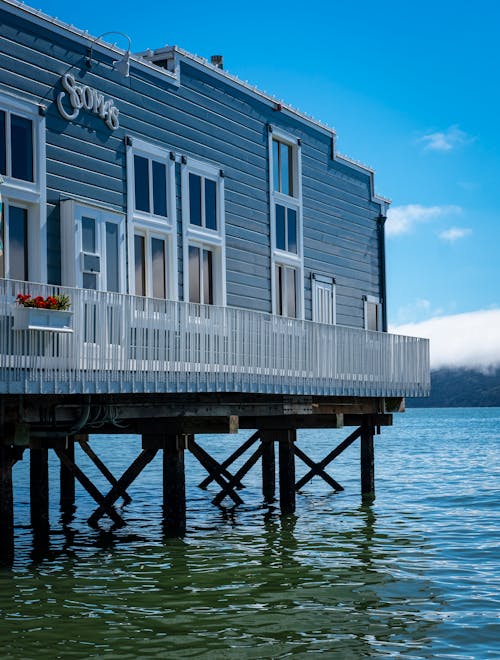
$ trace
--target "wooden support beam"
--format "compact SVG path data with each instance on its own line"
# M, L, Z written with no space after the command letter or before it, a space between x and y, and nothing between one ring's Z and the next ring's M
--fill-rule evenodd
M82 471L67 455L62 449L54 449L55 452L58 457L73 474L80 483L96 502L103 507L104 510L114 522L117 527L121 527L125 525L125 523L121 516L115 511L115 509L106 502L104 497L100 492L86 476Z
M30 506L31 524L34 534L38 536L48 536L49 528L49 484L48 461L48 450L46 447L30 448Z
M215 461L202 447L195 442L194 438L191 437L188 443L188 449L197 459L200 463L207 471L214 481L215 480L221 488L225 489L229 482L221 475L220 469L220 464ZM241 504L244 502L235 491L233 485L226 494L232 498L235 504ZM231 474L230 482L232 482L233 478Z
M65 463L60 462L60 507L65 511L71 510L74 508L75 500L75 478L73 472L67 467ZM74 440L71 438L67 438L64 449L60 449L70 460L73 464L75 459L74 448Z
M316 463L311 459L301 450L295 444L294 449L295 453L311 470L314 474L319 476L325 481L336 491L343 491L344 489L340 484L327 473L324 470L319 463ZM295 490L298 490L297 485Z
M215 497L212 501L213 504L220 505L226 496L232 496L231 493L234 492L235 485L242 479L258 460L262 454L262 447L258 446L256 450L244 464L235 474L232 478ZM244 502L239 498L241 500L239 503Z
M226 469L253 445L259 438L259 431L256 431L243 444L224 461L220 465L221 469ZM199 488L206 489L213 479L210 475L201 482L200 481ZM243 483L236 486L239 489L244 487ZM226 474L227 479L231 477L230 474L228 478Z
M89 517L88 522L91 526L95 526L102 516L109 512L113 505L122 495L135 479L150 462L155 456L158 450L156 449L143 449L139 455L117 481L91 516Z
M274 431L266 429L260 431L260 435L262 452L262 489L265 502L271 502L275 500L276 477L275 452L275 444L276 435Z
M84 440L79 440L79 444L82 449L112 486L117 485L117 480L114 476L89 445L88 439ZM125 490L120 494L125 504L128 504L133 500Z
M299 490L318 473L317 468L322 470L356 440L361 436L361 427L354 431L320 462L316 464L315 469L312 469L297 482L295 486L296 490Z
M169 536L174 535L179 536L184 534L186 529L186 501L185 482L184 453L185 437L176 435L167 435L164 442L163 457L163 519L164 533Z
M12 562L14 555L14 512L13 493L12 468L14 463L12 447L0 444L0 563L8 563Z
M361 493L363 498L369 499L373 499L375 495L374 451L374 441L375 427L369 424L364 424L361 428L360 457L361 477Z
M279 476L280 506L282 514L288 514L295 512L295 459L294 444L296 440L296 430L292 429L283 429L278 432L279 452Z

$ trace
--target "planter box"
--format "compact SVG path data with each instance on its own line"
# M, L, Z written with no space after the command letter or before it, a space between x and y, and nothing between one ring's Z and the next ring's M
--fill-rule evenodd
M14 308L14 321L13 330L36 330L72 333L72 322L73 312L68 310L54 310L39 308L24 307L16 305Z

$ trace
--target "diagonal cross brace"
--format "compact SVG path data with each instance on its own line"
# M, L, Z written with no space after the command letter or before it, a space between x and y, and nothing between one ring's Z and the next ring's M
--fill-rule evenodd
M321 461L318 463L296 483L295 488L298 491L309 481L316 475L320 475L324 478L323 474L319 473L324 472L324 468L354 442L361 435L362 427L359 427L344 440ZM337 490L343 490L342 486L340 489L333 487Z
M55 449L56 454L60 460L73 475L77 478L80 483L91 496L99 505L103 509L103 513L107 513L114 523L119 527L125 526L125 523L122 517L117 513L113 507L106 502L105 498L78 466L73 462L63 450Z
M311 472L314 472L314 475L318 475L336 491L343 491L344 489L340 484L327 473L324 470L319 463L316 463L311 459L301 450L296 446L294 446L294 453L307 465L311 468ZM294 490L299 490L297 483Z
M212 504L219 505L227 495L231 495L231 491L235 486L253 466L262 455L262 447L261 444L239 470L235 474L232 478L213 499Z
M130 485L155 456L158 450L157 448L151 448L149 449L143 449L139 455L122 475L104 498L100 505L89 518L88 522L91 526L95 526L99 520L108 510L121 495Z
M251 435L238 449L219 465L219 470L223 473L226 478L230 479L231 475L227 472L226 468L227 468L244 453L259 439L260 431L257 431ZM206 489L210 483L214 480L212 476L209 476L199 483L199 488ZM235 488L244 488L243 484L239 483Z
M115 486L117 484L117 480L114 476L89 445L87 441L79 441L80 446L83 450L112 486ZM120 494L125 504L131 503L132 499L125 490Z
M228 473L231 477L228 481L222 477L218 468L219 464L199 445L191 438L188 443L188 449L193 454L214 480L218 483L224 490L228 484L233 481L234 477ZM239 496L234 490L234 483L228 490L226 494L229 495L235 504L242 504L243 500Z

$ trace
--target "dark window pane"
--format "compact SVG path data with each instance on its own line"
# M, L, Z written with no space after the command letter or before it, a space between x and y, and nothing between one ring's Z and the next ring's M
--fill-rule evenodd
M154 161L152 163L153 185L153 196L154 214L157 215L167 217L167 200L166 177L166 168L165 164Z
M281 183L280 192L288 195L291 194L289 182L290 173L289 162L289 155L290 147L280 142L280 175Z
M0 111L0 174L6 175L6 114L4 111Z
M276 205L275 209L276 217L276 249L286 250L285 229L285 208L281 205Z
M150 213L149 186L149 160L143 157L135 155L134 158L135 195L135 209Z
M283 315L283 291L282 270L282 266L276 266L276 274L275 272L276 280L276 311L277 315Z
M287 316L295 318L297 316L296 309L296 270L292 268L286 268L286 281L287 303Z
M290 196L294 196L294 190L293 177L294 173L293 166L293 149L291 145L287 145L287 150L286 154L287 162L287 185L288 189L287 192Z
M97 288L97 275L94 273L83 273L82 284L84 289L89 289L96 290Z
M10 278L17 280L28 280L28 215L26 209L13 206L9 206L9 248Z
M208 250L203 250L203 301L204 304L213 304L213 270L212 251Z
M90 253L96 253L96 226L95 219L87 217L82 217L82 251Z
M5 204L0 201L0 277L5 277L5 259L4 255L5 233L4 226Z
M189 246L189 301L191 302L200 303L200 249L193 246Z
M189 193L190 215L190 223L194 225L201 226L202 224L201 209L201 177L191 173L189 175Z
M33 181L33 146L32 121L28 119L15 115L11 115L11 174L13 178L29 181Z
M287 209L287 250L290 252L297 253L297 214L295 210L291 209Z
M205 226L209 229L217 230L217 201L216 182L209 179L205 179Z
M273 155L273 185L274 191L280 191L280 182L279 151L279 142L274 139L272 143Z
M135 234L134 239L134 248L135 270L135 291L136 295L146 296L145 258L145 240L144 236Z
M151 241L152 263L153 297L160 298L166 298L166 274L165 241L157 238L152 238Z
M107 222L105 227L106 237L106 270L107 284L106 291L119 292L119 273L118 250L118 227L117 223Z

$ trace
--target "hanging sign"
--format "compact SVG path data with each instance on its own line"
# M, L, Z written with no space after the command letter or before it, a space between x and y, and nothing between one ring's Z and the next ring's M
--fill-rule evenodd
M119 126L119 110L114 104L114 100L110 98L106 99L103 94L86 85L81 85L77 84L73 75L68 72L62 76L61 82L62 86L65 91L58 94L56 101L59 112L64 119L71 121L77 118L81 109L89 111L97 115L103 120L110 130L116 130ZM62 103L71 105L72 110L68 111Z

